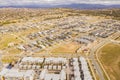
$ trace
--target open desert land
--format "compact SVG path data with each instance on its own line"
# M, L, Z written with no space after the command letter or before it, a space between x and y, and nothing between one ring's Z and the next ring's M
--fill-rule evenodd
M100 60L102 63L105 69L110 77L111 80L119 80L120 78L119 73L120 75L120 45L118 44L111 43L106 45L99 51L99 56Z

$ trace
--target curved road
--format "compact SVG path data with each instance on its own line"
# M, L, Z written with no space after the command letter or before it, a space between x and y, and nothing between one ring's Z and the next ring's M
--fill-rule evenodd
M94 68L100 79L101 80L105 80L104 75L104 73L99 64L95 57L96 54L95 54L98 49L107 44L110 43L110 40L107 39L101 42L97 45L91 49L90 54L88 57L92 62L92 65L94 65Z

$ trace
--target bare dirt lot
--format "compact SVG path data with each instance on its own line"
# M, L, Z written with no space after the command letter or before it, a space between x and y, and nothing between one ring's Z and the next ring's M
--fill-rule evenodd
M54 48L52 51L52 53L75 53L76 51L80 46L81 45L74 42L69 42L71 43L63 44L56 47L58 48Z

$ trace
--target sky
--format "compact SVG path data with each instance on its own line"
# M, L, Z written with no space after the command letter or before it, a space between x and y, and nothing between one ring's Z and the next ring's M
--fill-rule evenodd
M107 5L116 4L120 4L120 0L0 0L0 6L8 6L21 5L49 5L47 4L52 5L60 5L67 4L80 3L93 4L102 4Z

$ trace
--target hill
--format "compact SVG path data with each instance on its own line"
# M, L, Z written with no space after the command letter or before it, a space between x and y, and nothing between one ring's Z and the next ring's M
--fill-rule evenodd
M42 4L44 5L37 4L33 5L35 4L29 5L20 5L6 6L0 6L2 8L6 8L10 7L15 8L69 8L82 9L100 9L113 8L120 8L120 5L111 5L97 4L86 4L82 3L84 4L80 3L82 4L73 4L59 5L48 5Z

